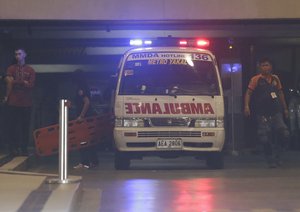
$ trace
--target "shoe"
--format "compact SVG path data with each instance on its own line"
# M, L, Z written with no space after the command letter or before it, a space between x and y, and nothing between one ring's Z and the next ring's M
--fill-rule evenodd
M72 168L76 169L80 169L84 168L89 169L90 167L90 166L82 164L83 163L80 163Z
M79 163L79 164L74 166L73 168L75 169L79 169L83 168L83 164Z

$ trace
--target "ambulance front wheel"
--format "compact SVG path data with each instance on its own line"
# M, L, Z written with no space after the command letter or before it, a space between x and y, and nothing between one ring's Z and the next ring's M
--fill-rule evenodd
M224 160L223 153L221 152L212 152L211 154L210 152L206 159L206 161L208 168L215 169L223 169L224 167Z
M130 158L124 153L117 151L115 152L114 165L116 170L125 170L129 169L130 165Z

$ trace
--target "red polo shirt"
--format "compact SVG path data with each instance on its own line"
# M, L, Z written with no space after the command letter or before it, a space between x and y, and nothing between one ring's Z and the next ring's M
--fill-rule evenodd
M24 107L28 107L32 106L32 91L35 81L35 72L33 68L28 65L22 65L24 66L16 65L12 65L8 67L7 72L7 76L9 76L13 77L13 85L12 90L8 97L8 105L13 106Z

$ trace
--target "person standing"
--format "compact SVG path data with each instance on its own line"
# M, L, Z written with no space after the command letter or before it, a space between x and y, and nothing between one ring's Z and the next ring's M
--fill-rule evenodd
M249 106L252 94L255 93L255 110L257 126L257 134L259 141L263 144L264 153L270 168L275 168L281 164L281 155L283 144L287 144L289 137L289 133L288 128L284 121L283 116L288 119L288 109L282 89L282 85L278 76L273 74L272 73L272 64L270 59L266 58L261 58L258 63L260 73L253 77L251 79L248 85L248 88L245 94L244 103L244 113L246 117L250 116L252 113Z
M35 76L36 78L35 70L30 66L25 63L25 59L27 55L25 50L22 48L15 48L15 55L16 63L8 67L7 72L6 80L7 86L6 96L4 99L7 104L7 113L8 117L7 124L7 137L9 144L9 151L11 156L15 156L19 155L26 156L28 155L29 131L31 112L32 102L33 104L32 96L32 92L35 82Z

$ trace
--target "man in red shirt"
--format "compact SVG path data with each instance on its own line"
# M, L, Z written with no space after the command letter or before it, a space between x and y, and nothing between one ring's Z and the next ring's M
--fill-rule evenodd
M244 112L245 116L250 116L251 113L249 105L252 94L255 92L256 103L255 111L257 122L257 132L259 141L263 144L264 148L264 152L268 163L270 168L274 168L281 164L280 158L280 154L282 150L282 145L280 142L282 139L286 143L289 137L289 132L287 127L283 119L283 115L288 119L288 109L282 89L282 86L278 76L272 74L272 63L268 58L264 58L259 61L260 74L257 75L251 78L245 96ZM272 139L274 136L274 132L278 134L278 139Z
M29 130L32 102L32 91L34 86L35 80L35 73L34 69L25 63L26 53L23 48L17 48L15 51L15 57L17 64L12 65L8 67L6 80L7 86L7 95L5 98L7 105L8 118L7 125L8 129L7 132L7 136L9 144L9 150L11 155L14 156L21 154L22 155L28 155Z

